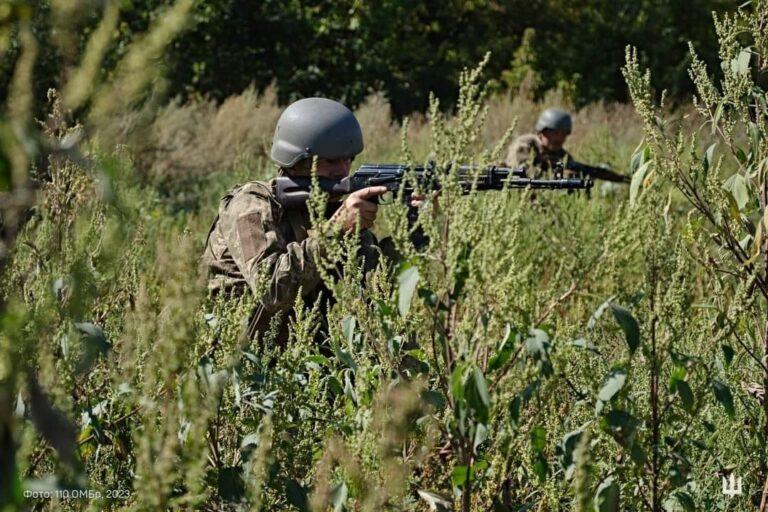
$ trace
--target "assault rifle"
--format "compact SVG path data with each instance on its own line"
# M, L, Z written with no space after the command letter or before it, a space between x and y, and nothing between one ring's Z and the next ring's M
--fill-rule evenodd
M597 166L593 166L569 160L566 164L562 164L564 168L576 172L581 176L593 179L599 179L607 181L622 183L628 183L631 181L631 177L617 173L606 167Z
M435 166L417 166L412 169L406 165L396 164L365 164L350 176L340 179L318 178L319 187L332 197L337 198L368 187L377 186L386 186L388 191L396 193L404 186L403 195L407 201L414 192L414 186L406 178L411 171L420 186L428 190L434 190L439 187L435 180L438 172ZM460 166L457 173L458 183L466 195L474 188L478 190L501 190L505 188L523 189L527 188L536 189L588 190L594 185L590 178L531 179L526 177L525 168L514 169L494 166L486 167L478 171L478 167ZM276 179L275 190L278 202L285 208L293 208L303 205L309 197L312 184L311 177L297 177L281 176Z

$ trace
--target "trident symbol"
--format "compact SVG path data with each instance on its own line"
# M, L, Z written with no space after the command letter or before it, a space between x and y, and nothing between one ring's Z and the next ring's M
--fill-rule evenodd
M722 493L727 496L731 497L742 494L742 478L740 477L737 479L734 473L731 473L729 479L722 477Z

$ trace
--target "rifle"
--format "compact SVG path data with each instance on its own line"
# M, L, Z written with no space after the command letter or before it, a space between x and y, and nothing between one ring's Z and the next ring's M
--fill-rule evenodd
M569 160L568 162L564 164L564 168L578 173L582 176L589 178L621 183L628 183L631 181L631 177L617 173L606 167L597 166L593 166Z
M590 178L531 179L526 177L525 169L521 167L516 169L492 166L481 169L471 166L460 166L457 173L458 181L464 194L468 194L474 187L478 190L501 190L505 188L523 189L527 188L538 189L588 190L594 185ZM409 166L400 164L365 164L349 176L339 180L318 177L319 188L335 199L368 187L377 186L386 186L388 191L396 193L404 186L403 195L407 202L414 191L414 185L406 181L407 174L412 171ZM312 184L311 177L301 177L279 176L276 180L275 190L278 202L285 208L293 208L303 205L309 197ZM433 190L438 188L435 178L438 172L434 165L413 167L412 172L420 186Z

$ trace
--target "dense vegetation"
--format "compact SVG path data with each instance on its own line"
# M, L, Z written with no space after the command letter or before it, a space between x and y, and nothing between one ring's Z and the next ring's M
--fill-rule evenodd
M478 63L487 50L494 54L484 76L494 80L493 88L516 91L521 85L534 96L557 87L565 88L580 105L599 100L627 100L626 89L619 68L626 44L638 46L644 64L655 70L654 87L667 89L674 99L688 99L693 87L684 72L689 63L687 42L691 40L706 62L716 68L716 41L710 13L735 9L740 2L730 0L658 1L482 0L425 1L399 0L364 2L350 0L276 1L211 0L194 4L188 30L168 47L167 92L173 96L192 94L222 100L253 84L260 90L275 82L280 102L320 93L356 106L373 91L383 91L398 117L416 110L426 111L430 90L446 105L453 105L457 97L459 72ZM46 0L32 3L35 34L48 43L61 42L59 24L75 31L76 44L82 48L100 16L97 2L82 2L89 8L76 9L64 2ZM166 1L136 0L122 3L120 22L115 24L115 38L103 63L107 74L135 35L144 32ZM36 88L39 95L61 83L72 54L53 43L42 48L38 61ZM11 58L0 66L5 72L14 64ZM0 97L7 86L7 80L0 80Z
M50 92L43 123L33 122L35 60L49 51L35 37L34 11L19 10L15 29L19 45L0 128L0 509L16 509L393 510L685 510L768 510L768 238L768 106L762 84L768 67L768 4L760 2L716 20L720 81L691 50L690 78L697 95L693 106L670 111L632 48L625 52L622 71L633 104L592 103L577 111L570 149L583 161L604 162L633 175L631 186L600 185L590 195L506 191L461 195L446 175L439 203L429 202L418 218L432 242L420 253L410 243L402 204L385 206L375 231L392 236L404 260L363 275L354 254L357 239L328 240L325 281L335 295L325 344L315 344L318 309L297 299L288 346L275 346L273 331L248 340L243 329L253 298L208 297L199 255L220 194L239 181L270 176L274 171L264 156L279 109L278 92L248 90L219 104L209 101L157 105L149 91L162 82L158 59L195 12L193 2L181 0L124 49L107 77L98 72L120 14L110 6L57 91ZM459 76L457 106L448 116L433 97L427 113L401 125L391 122L389 103L380 95L369 96L357 110L368 144L358 161L497 162L511 134L527 131L541 105L525 97L489 96L482 66ZM721 478L742 477L742 495L723 495ZM64 30L57 45L79 55L78 37ZM569 102L562 89L547 96L546 104ZM45 499L30 493L58 491L70 494ZM312 207L322 211L323 196L314 195Z

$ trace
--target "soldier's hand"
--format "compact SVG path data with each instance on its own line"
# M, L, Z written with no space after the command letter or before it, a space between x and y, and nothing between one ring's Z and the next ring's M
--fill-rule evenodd
M383 186L375 186L360 190L349 195L345 200L341 207L336 211L331 220L340 224L345 233L353 231L357 224L358 216L360 220L360 229L369 229L373 224L377 214L378 204L369 200L382 195L387 192L387 188Z
M409 206L416 208L422 207L429 198L433 203L433 208L435 212L439 211L439 191L433 191L428 195L422 195L412 194Z

